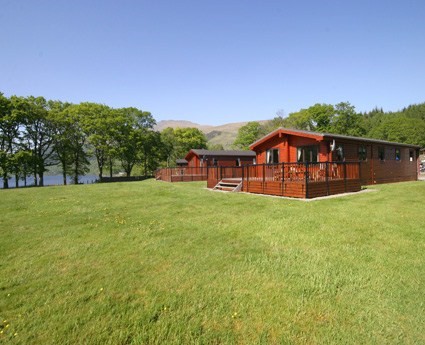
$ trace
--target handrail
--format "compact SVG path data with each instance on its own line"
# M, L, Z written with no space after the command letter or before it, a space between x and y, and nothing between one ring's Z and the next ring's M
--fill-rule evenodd
M166 168L160 169L156 172L155 177L165 181L181 181L206 180L218 183L220 180L228 178L237 178L242 180L243 185L248 186L248 183L252 181L262 182L264 188L266 182L277 181L288 183L293 182L300 182L305 183L308 194L308 184L315 182L324 182L329 190L329 185L332 181L339 180L344 181L344 185L347 186L347 180L360 179L360 166L361 162L357 161L347 162L327 162L295 162L268 164L251 164L239 166L220 166L198 167L186 167Z
M360 162L356 161L352 162L331 162L308 162L302 163L296 162L268 164L252 164L240 166L226 167L210 167L208 179L218 182L223 179L230 178L241 178L243 183L246 184L251 181L261 181L264 187L265 183L270 181L291 182L304 182L308 190L308 183L317 182L325 182L328 190L330 182L337 180L342 180L346 186L347 180L360 179Z

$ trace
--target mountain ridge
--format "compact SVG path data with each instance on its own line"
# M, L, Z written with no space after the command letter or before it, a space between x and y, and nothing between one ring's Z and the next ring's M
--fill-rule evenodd
M253 121L235 122L216 126L210 125L204 125L185 120L162 120L157 123L154 130L161 131L168 127L175 128L196 128L202 131L206 135L209 144L219 144L223 145L224 149L230 149L233 143L236 138L239 128ZM260 120L258 121L254 121L263 124L269 120Z

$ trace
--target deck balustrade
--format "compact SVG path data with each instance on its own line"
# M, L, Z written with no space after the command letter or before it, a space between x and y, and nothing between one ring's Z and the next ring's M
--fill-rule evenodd
M357 191L361 190L360 162L318 162L316 163L289 163L246 165L237 167L216 166L204 167L187 167L159 169L156 174L157 179L170 182L191 181L207 181L208 188L212 188L222 180L237 180L242 181L242 191L254 193L304 198L308 198Z
M208 167L176 167L174 168L166 168L158 169L155 174L155 178L158 180L161 180L169 182L177 182L200 181L206 181L208 176Z
M219 181L227 179L241 179L243 184L242 191L256 193L295 197L306 198L310 198L334 194L357 191L361 189L360 174L360 162L319 162L317 163L289 163L267 164L250 165L238 167L210 167L208 173L208 187L213 188Z

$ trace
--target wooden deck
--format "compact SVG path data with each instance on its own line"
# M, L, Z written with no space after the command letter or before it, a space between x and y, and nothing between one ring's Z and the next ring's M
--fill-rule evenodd
M207 183L208 188L213 188L220 180L229 179L242 181L242 191L252 193L281 196L299 198L312 198L349 192L361 191L361 181L359 171L359 163L328 163L314 163L309 164L299 163L284 163L273 165L257 165L240 167L228 168L221 167L213 168L209 171Z
M167 168L158 170L155 176L157 180L173 182L207 181L207 188L214 188L221 180L243 181L241 191L253 193L300 198L312 198L349 192L361 191L360 162L322 162L320 163L288 163L253 165L248 165L237 167L228 167L224 166L196 168L187 167L177 168Z

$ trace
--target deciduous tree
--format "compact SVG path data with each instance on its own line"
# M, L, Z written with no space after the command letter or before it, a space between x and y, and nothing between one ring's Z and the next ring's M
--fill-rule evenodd
M183 157L187 154L190 149L207 149L207 140L203 132L196 128L177 128L173 130L176 142L175 148L177 157Z
M253 121L254 122L249 122L245 125L239 128L237 136L233 144L233 147L243 150L249 150L249 146L265 134L263 128L259 122Z
M19 136L19 118L12 110L12 104L10 100L1 93L0 94L0 170L4 188L9 188L8 182L12 161L11 163L12 156L15 150Z
M26 150L31 152L33 157L32 161L33 165L32 169L33 171L35 185L44 186L44 174L48 167L54 164L52 157L54 153L53 147L54 141L54 127L52 119L49 117L48 104L44 97L36 97L30 96L25 98L21 97L12 96L11 99L13 110L13 114L20 119L20 124L23 128L23 132L21 144Z
M335 114L334 118L332 122L331 131L338 134L353 136L362 137L367 132L364 128L362 116L355 111L355 107L348 102L342 102L335 105Z
M85 102L78 105L78 112L80 117L82 129L87 136L90 144L93 149L93 153L96 158L100 180L103 176L103 172L106 165L109 164L112 170L112 161L115 154L115 147L114 138L116 137L117 125L118 120L114 118L111 108L105 105Z

